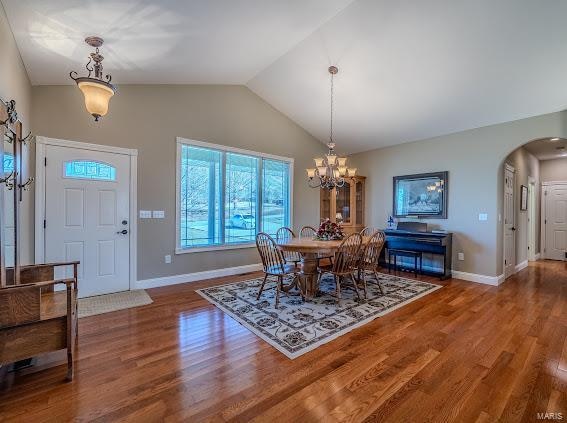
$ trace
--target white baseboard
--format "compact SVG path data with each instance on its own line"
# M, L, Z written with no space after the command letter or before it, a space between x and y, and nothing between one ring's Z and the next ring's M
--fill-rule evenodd
M140 280L136 282L136 289L143 289L159 287L197 281L258 271L262 270L262 264L251 264L246 265L185 274ZM495 286L500 285L504 280L504 275L496 276L490 276L465 272L452 270L452 278ZM423 266L423 270L436 271L441 270L430 266ZM528 265L526 260L525 265L522 269Z
M219 277L235 275L263 270L261 264L251 264L247 265L217 269L178 275L141 280L136 282L136 289L142 289L159 287L197 281L215 278Z
M452 274L453 278L474 282L479 283L495 286L500 285L504 280L504 275L496 276L490 276L459 271L453 269Z
M515 273L516 273L528 267L528 260L526 260L522 262L517 264L515 267Z
M504 280L504 275L494 276L490 276L459 271L457 270L452 270L452 278L468 281L496 286L500 285ZM423 265L423 269L427 271L442 272L442 269L433 266L427 265ZM413 265L413 263L410 264Z
M535 261L539 261L541 258L541 253L537 253L535 256Z

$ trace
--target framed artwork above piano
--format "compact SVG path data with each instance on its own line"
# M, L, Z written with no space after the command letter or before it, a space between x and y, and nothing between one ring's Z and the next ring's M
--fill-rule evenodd
M393 177L393 215L398 218L406 218L410 217L423 218L446 219L447 215L448 193L448 171L438 172L400 176Z

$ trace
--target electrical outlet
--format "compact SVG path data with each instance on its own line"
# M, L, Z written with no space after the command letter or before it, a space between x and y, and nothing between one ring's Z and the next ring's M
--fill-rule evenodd
M486 213L479 213L478 217L479 221L487 221L488 219L488 214Z
M164 260L166 264L171 264L172 260L171 255L165 255Z
M148 210L141 210L140 209L139 214L140 219L147 219L152 217L152 212Z
M465 259L464 253L463 252L459 252L458 255L458 260L460 261L464 261Z
M165 212L162 210L154 210L152 214L152 215L154 219L158 218L159 219L163 219L165 216Z

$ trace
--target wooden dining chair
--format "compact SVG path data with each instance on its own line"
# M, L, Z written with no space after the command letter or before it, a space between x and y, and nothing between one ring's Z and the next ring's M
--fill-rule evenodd
M276 300L275 307L278 308L280 291L286 292L294 285L284 286L283 282L284 276L293 275L295 280L298 270L296 266L286 263L282 251L278 249L276 241L266 233L261 232L256 235L256 245L262 261L263 269L265 275L261 285L256 299L259 300L265 285L268 276L274 276L277 278L276 291Z
M316 235L317 231L314 227L308 226L303 226L300 231L299 237L302 238L312 238Z
M374 235L378 230L378 229L371 227L368 226L366 227L360 231L360 235L364 237L370 237Z
M375 282L378 286L381 294L384 295L383 291L378 278L379 262L380 256L385 243L385 234L380 231L375 231L366 245L362 248L362 252L360 256L360 259L357 265L357 278L359 283L362 283L365 298L368 298L367 291L366 273L372 273L375 278Z
M294 232L290 228L286 227L282 227L277 230L276 235L276 240L278 244L287 241L296 237ZM296 268L301 261L301 257L300 253L296 252L288 251L283 251L283 257L287 263L293 263Z
M320 268L319 279L327 272L333 275L336 288L336 297L338 302L340 302L341 296L341 284L349 279L352 283L349 287L353 288L360 299L355 273L357 269L357 265L360 259L360 253L362 242L362 236L358 233L354 233L344 239L335 253L332 265L328 266L324 266Z

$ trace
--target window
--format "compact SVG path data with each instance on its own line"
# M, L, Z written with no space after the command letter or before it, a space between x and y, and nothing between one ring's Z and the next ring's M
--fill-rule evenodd
M95 180L112 181L116 181L116 170L113 166L103 163L91 161L79 160L75 161L69 161L64 164L64 178L88 179Z
M293 169L293 160L264 154L178 138L177 159L177 253L223 248L235 248L253 245L257 233L262 231L274 235L279 227L291 225L291 177Z

